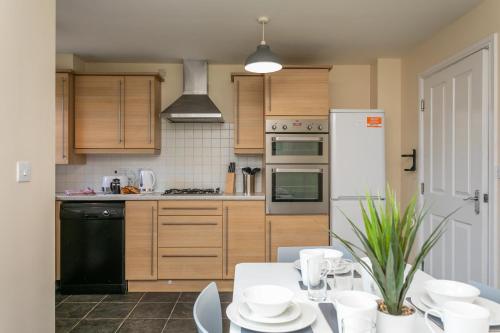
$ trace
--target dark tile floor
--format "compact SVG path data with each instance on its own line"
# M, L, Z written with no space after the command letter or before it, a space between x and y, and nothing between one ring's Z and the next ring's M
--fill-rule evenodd
M197 333L193 318L192 309L198 293L129 293L125 295L64 295L56 294L56 333L71 332L82 332L111 333L115 332L166 333ZM225 315L225 309L232 299L232 293L221 293L220 296L222 305L224 332L229 332L229 322Z

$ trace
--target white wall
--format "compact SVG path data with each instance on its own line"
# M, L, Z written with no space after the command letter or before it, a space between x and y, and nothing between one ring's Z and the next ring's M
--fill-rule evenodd
M0 73L0 143L2 186L0 193L0 333L54 332L54 138L54 119L55 23L55 0L1 0L0 5L0 48L1 52ZM20 184L15 182L17 160L31 161L33 168L33 182Z

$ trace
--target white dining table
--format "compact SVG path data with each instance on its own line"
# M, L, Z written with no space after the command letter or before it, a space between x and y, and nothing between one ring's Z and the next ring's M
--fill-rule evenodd
M299 271L295 269L293 263L245 263L236 265L233 293L233 302L238 302L242 291L251 286L263 284L270 284L283 286L293 291L298 301L307 302L311 304L315 307L317 314L317 318L312 327L313 333L327 333L332 332L317 303L310 301L307 296L307 291L300 289L298 282L301 278ZM411 297L422 290L424 282L434 278L420 270L415 274L413 282L408 292L407 296ZM430 332L425 323L423 315L419 311L415 328L415 332L422 333ZM241 333L240 327L231 322L230 333ZM355 289L361 289L361 283L360 279L354 279L357 280L354 286ZM333 290L328 292L330 299L334 298L337 291ZM435 332L443 332L441 329L434 325Z

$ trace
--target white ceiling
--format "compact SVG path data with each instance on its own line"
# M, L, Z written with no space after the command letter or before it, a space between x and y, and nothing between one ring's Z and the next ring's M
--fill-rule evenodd
M215 63L242 63L249 54L253 52L260 39L260 28L256 21L257 16L268 15L271 20L266 29L267 40L274 52L281 56L286 63L361 63L370 61L378 57L401 55L404 51L451 22L478 4L479 0L246 0L57 0L57 52L73 52L88 60L111 61L140 61L163 62L179 61L183 58L206 59Z

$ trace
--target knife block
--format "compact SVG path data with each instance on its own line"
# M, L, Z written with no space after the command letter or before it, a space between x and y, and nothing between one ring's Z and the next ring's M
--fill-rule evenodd
M235 193L235 173L227 173L226 176L225 188L224 193L227 194L231 194Z

